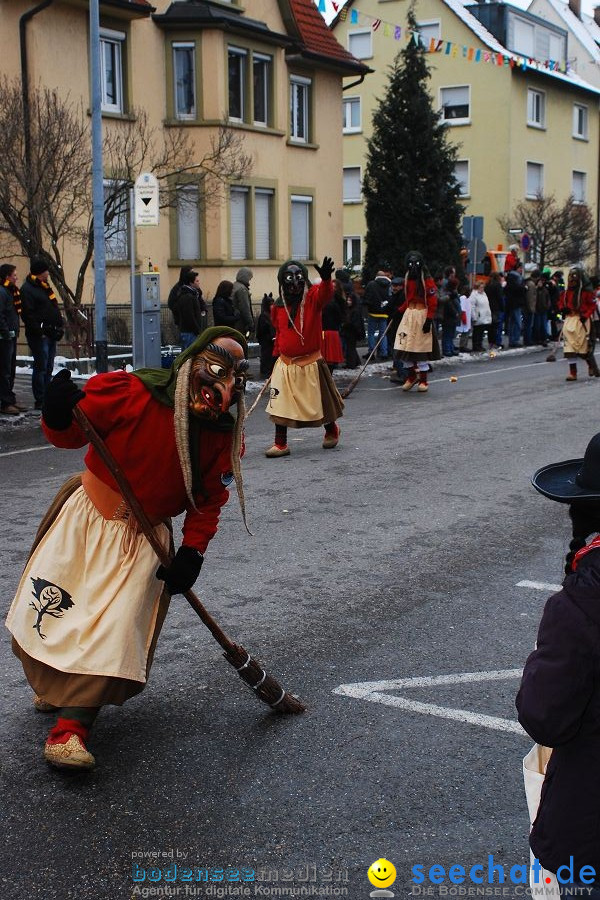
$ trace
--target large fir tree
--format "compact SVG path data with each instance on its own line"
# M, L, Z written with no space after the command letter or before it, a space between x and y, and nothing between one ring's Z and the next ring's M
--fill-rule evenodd
M386 93L373 114L373 133L369 141L363 184L367 225L364 276L371 279L384 262L389 263L395 273L403 273L406 254L411 249L421 251L432 274L448 264L458 264L461 242L461 220L463 209L458 200L460 190L454 175L457 152L448 142L445 127L439 122L440 114L434 111L428 89L429 71L422 42L416 38L417 26L412 5L407 16L408 43L398 54L393 64Z

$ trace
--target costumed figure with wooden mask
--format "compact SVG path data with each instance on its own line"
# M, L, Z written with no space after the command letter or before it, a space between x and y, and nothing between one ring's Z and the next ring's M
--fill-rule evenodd
M48 386L42 411L42 427L49 442L60 448L84 447L89 441L72 412L78 404L122 470L172 561L168 567L157 565L157 558L96 448L90 444L85 459L85 471L66 482L42 521L6 622L32 691L36 710L58 714L44 746L45 760L58 767L92 769L95 761L86 744L91 727L102 705L120 705L145 688L155 648L172 594L189 591L199 574L207 546L217 530L220 511L228 496L227 485L235 479L243 508L240 462L244 408L243 398L248 364L246 340L234 328L208 328L176 359L171 369L142 369L132 373L117 371L91 377L83 393L71 380L68 370L61 371ZM171 518L185 512L182 544L173 556ZM236 418L228 410L237 404Z
M287 439L287 427L298 428L324 426L325 432L322 446L326 449L334 448L338 444L340 433L336 420L342 416L344 404L336 388L326 363L321 354L322 309L334 296L334 287L331 277L334 267L333 261L328 257L324 257L322 264L315 267L321 278L321 283L310 286L307 268L300 262L289 260L280 267L278 274L279 296L271 308L272 321L276 332L274 355L279 354L271 375L270 394L266 410L275 426L275 443L265 452L268 458L290 455Z
M583 269L579 268L572 268L569 273L567 287L561 294L558 303L558 308L563 316L563 323L562 332L564 343L564 356L570 360L575 360L579 357L587 362L589 376L600 377L600 372L594 356L591 326L591 319L596 309L594 292L592 286ZM569 372L565 380L569 382L577 381L577 365L575 361L569 363Z
M422 255L416 251L409 251L406 260L407 269L404 283L405 299L398 311L402 317L397 331L394 347L397 359L402 361L408 369L407 379L402 386L402 391L409 391L418 382L417 390L422 393L428 391L428 374L430 361L440 359L440 353L433 321L437 305L437 290L434 279L427 273Z

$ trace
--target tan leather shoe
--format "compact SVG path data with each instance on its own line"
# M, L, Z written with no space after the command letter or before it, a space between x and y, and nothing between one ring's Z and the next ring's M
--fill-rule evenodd
M95 758L86 748L81 738L75 734L71 734L65 743L55 743L51 744L46 742L44 749L44 757L50 764L58 768L67 768L92 769L95 765Z
M283 448L279 447L275 444L265 452L265 456L269 458L273 458L286 456L290 455L290 451L287 445Z
M418 384L417 389L418 392L427 392L429 388L429 387L428 383L424 382L422 382Z
M34 708L39 712L44 713L56 711L58 708L37 695L34 695L33 702Z
M11 404L0 408L1 415L20 415L20 410L15 406Z
M408 377L404 383L401 388L402 391L409 391L416 383L416 377L412 378Z

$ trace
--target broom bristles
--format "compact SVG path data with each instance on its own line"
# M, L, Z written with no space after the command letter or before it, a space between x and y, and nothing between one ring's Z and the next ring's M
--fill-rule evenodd
M251 687L260 700L270 706L273 711L282 714L298 714L306 711L306 705L298 698L283 689L277 680L263 669L260 663L256 660L240 645L236 645L231 649L223 653L224 657L236 670L240 678Z

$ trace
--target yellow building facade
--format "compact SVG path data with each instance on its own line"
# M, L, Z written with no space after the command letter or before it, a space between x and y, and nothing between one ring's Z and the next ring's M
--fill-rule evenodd
M334 254L342 241L342 138L338 126L344 76L360 77L368 68L340 47L311 0L249 0L244 5L218 0L199 3L158 1L155 7L143 0L107 0L100 4L103 131L135 127L137 110L144 110L153 129L185 129L191 144L191 163L202 158L223 123L242 141L241 150L251 158L251 169L239 182L227 185L220 203L205 205L195 176L174 174L171 179L186 196L185 202L162 211L159 226L136 229L136 271L147 269L148 259L160 272L163 303L183 264L199 270L205 298L210 299L221 279L235 280L236 271L244 265L253 269L252 292L256 303L264 292L277 291L277 269L284 260L295 255L310 263L326 254ZM90 105L88 3L54 1L35 14L24 26L30 85L46 87L81 104L88 114ZM127 303L130 297L129 214L126 209L107 243L107 303ZM2 5L3 54L0 60L0 75L13 79L21 70L20 23L31 4L6 0ZM72 282L82 256L81 245L74 241L61 246L66 270ZM28 263L3 244L3 256L17 263L23 277ZM93 269L87 272L84 303L92 299Z
M516 204L539 193L554 194L561 203L571 194L589 205L598 221L598 90L573 74L559 71L562 60L551 61L558 69L550 72L549 61L530 59L506 48L457 0L416 0L415 13L422 40L428 51L431 76L429 87L435 109L440 110L451 142L458 150L456 174L466 215L484 216L484 238L489 250L507 244L507 238L497 219L509 217ZM343 104L344 162L344 255L357 266L364 256L365 222L360 190L373 111L386 90L388 67L407 40L415 39L406 30L406 4L400 0L349 0L344 17L336 17L331 27L338 40L375 70L359 85L345 90ZM528 27L527 14L515 9L514 23L508 16L510 42L520 40L520 28ZM567 46L565 35L556 30L550 34L558 51ZM533 23L544 37L542 20ZM410 214L399 202L399 215Z

